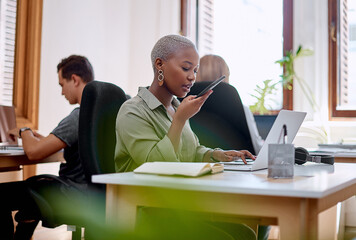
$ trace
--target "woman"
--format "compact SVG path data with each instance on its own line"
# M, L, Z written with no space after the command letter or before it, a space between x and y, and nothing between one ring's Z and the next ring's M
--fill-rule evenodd
M132 171L145 162L157 161L206 162L231 161L240 158L246 163L245 157L256 159L251 153L245 150L238 151L232 150L226 151L219 149L211 149L200 145L198 139L192 131L187 120L196 114L212 92L211 90L201 97L187 96L180 105L176 97L182 98L186 96L195 81L199 66L199 56L194 44L186 38L178 35L168 35L158 40L151 53L151 59L154 72L154 80L149 88L140 88L138 95L127 101L122 105L118 114L116 131L117 141L115 155L116 172L123 172Z
M123 172L132 171L145 162L160 161L202 162L231 161L237 157L245 161L245 157L256 158L249 152L244 150L240 151L225 151L218 149L211 149L200 145L196 136L192 131L187 120L196 114L212 92L211 90L201 97L189 96L180 104L176 97L185 97L194 83L199 66L199 57L195 45L187 38L177 35L168 35L158 40L151 53L151 59L154 72L154 78L150 88L140 88L137 96L127 101L121 106L117 118L116 129L117 141L115 155L116 172ZM205 225L205 220L197 224L196 232L227 232L237 239L256 239L255 233L249 228L241 224L215 223ZM149 209L141 208L141 218L145 216L144 212L149 213L149 221L143 222L154 222L155 226L147 226L151 230L158 226L157 232L162 234L161 226L167 223L167 219L160 219L156 222L155 217L156 209L153 214ZM173 225L175 229L185 228L188 219L184 218L178 221L181 227L169 222L169 226ZM168 235L172 234L166 229ZM165 239L165 233L162 238Z
M213 81L223 75L227 76L226 77L223 82L229 83L229 79L230 73L229 68L227 64L223 58L217 55L210 54L203 56L200 60L199 72L198 72L196 82L207 81ZM252 144L256 154L258 154L264 142L258 131L254 117L248 106L243 105L247 123L252 142Z

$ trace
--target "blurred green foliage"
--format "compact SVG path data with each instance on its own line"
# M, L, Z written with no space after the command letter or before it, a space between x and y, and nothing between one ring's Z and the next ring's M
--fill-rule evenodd
M311 56L313 53L313 51L309 49L304 49L300 44L297 50L294 54L292 51L287 51L284 57L276 61L275 63L279 64L284 70L282 75L280 75L280 80L276 81L270 80L264 80L262 87L258 85L256 87L253 94L249 94L256 99L256 103L250 106L250 110L255 114L263 115L268 113L272 107L268 104L268 100L271 100L270 96L275 94L279 84L283 84L283 88L290 90L292 90L293 86L293 81L298 81L303 92L305 96L315 111L317 107L318 107L315 100L314 94L304 80L297 75L294 68L295 60L301 57L307 56Z

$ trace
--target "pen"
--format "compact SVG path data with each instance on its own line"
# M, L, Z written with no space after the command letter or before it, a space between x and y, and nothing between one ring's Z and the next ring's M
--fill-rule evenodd
M284 135L283 140L283 144L286 144L287 142L287 127L284 123L283 128L283 130L284 134L283 132Z

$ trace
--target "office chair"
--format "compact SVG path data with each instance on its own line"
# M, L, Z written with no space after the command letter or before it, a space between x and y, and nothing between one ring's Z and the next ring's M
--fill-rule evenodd
M79 121L79 155L88 185L87 197L81 196L74 196L73 202L63 203L70 205L75 201L81 205L79 208L83 211L78 213L67 211L62 212L57 210L57 206L53 206L44 199L36 189L29 189L38 206L43 226L52 228L63 224L79 226L79 229L84 226L86 239L98 239L94 235L99 234L97 230L103 228L105 223L105 185L95 184L91 182L91 176L95 174L111 173L115 172L114 163L114 155L116 139L115 133L116 119L117 113L123 102L127 99L123 90L119 87L113 84L104 82L94 81L87 84L83 91L80 110ZM56 176L50 175L38 175L28 181L35 181L41 178L49 178L68 186L68 183ZM72 239L81 239L81 231L76 231L72 233Z
M116 141L116 118L120 107L127 99L127 95L117 86L109 83L99 82L94 82L87 85L83 93L79 121L79 153L87 182L90 183L92 190L90 193L89 204L92 207L96 206L96 211L93 211L92 220L94 220L94 226L101 228L100 224L105 224L105 203L106 185L100 184L94 184L90 181L93 174L115 173L114 157Z
M225 150L247 150L254 154L255 154L244 111L242 102L236 89L232 86L224 82L223 82L214 88L212 93L203 105L198 113L190 119L191 128L198 137L201 144L211 148L221 148ZM189 92L189 95L197 95L206 87L211 83L209 82L196 82Z

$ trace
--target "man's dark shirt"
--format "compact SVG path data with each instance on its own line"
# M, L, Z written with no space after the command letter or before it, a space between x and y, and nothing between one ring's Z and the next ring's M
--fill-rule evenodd
M79 115L79 111L80 111L79 107L73 110L68 116L61 121L58 125L51 133L66 143L67 147L64 148L64 158L67 162L60 165L59 176L66 180L70 180L71 182L80 183L86 183L84 174L81 162L79 157L78 144Z

